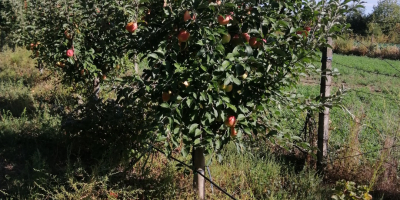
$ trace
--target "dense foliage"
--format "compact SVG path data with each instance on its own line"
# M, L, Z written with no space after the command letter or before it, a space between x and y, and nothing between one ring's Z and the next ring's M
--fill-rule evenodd
M118 103L128 107L148 104L153 109L143 115L153 122L139 140L148 139L164 141L166 152L170 153L172 149L178 148L185 156L192 148L205 147L208 153L218 152L226 143L232 140L236 142L238 149L242 146L241 139L248 135L266 138L273 135L279 140L290 143L300 138L281 128L280 121L286 118L280 114L282 105L293 111L312 109L332 104L331 100L316 104L302 103L296 95L289 93L287 89L296 85L302 76L315 70L311 63L318 58L319 48L326 46L326 37L335 35L347 27L343 23L337 23L348 9L349 0L342 2L335 0L323 2L293 0L289 1L267 0L262 2L253 0L207 1L198 0L186 1L139 1L125 0L117 1L95 0L83 1L33 0L24 2L23 14L26 18L20 21L20 29L15 34L21 36L18 40L32 50L32 56L49 69L61 71L68 81L90 83L100 77L104 80L108 79L107 75L111 74L111 78L116 77L117 73L110 73L124 66L126 56L131 60L147 59L150 67L141 74L129 79L125 79L125 84L118 93Z

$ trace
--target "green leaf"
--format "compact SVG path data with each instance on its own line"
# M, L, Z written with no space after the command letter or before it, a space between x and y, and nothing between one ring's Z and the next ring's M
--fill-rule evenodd
M194 133L196 129L198 126L198 124L196 123L194 124L192 124L189 128L189 133Z
M162 103L160 106L164 108L171 108L168 106L170 105L166 103Z
M197 145L201 143L201 139L200 138L197 138L196 140L195 138L194 145Z
M230 64L230 62L225 60L222 64L222 66L223 68L227 68Z
M240 121L246 118L245 117L243 114L239 114L237 118L238 121Z
M241 81L237 78L234 77L232 80L236 85L240 85L241 83Z
M195 132L195 137L200 136L202 132L200 129L196 129Z

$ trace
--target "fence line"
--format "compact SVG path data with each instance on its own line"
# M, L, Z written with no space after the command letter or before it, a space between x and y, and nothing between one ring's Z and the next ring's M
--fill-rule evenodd
M400 75L394 75L383 73L376 72L363 69L361 67L355 66L346 65L341 63L339 63L335 61L332 62L338 65L340 65L344 67L350 68L361 71L368 73L374 74L377 75L381 75L390 77L399 78L400 78Z

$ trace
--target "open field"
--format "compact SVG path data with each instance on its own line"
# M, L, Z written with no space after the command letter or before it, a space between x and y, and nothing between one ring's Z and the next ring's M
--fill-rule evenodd
M74 93L78 89L61 85L56 74L40 74L25 50L18 49L14 53L7 51L0 55L0 197L20 198L90 199L106 198L115 199L116 195L121 198L156 199L194 199L189 171L177 167L175 163L160 154L148 154L132 168L125 154L126 149L119 149L117 140L100 147L95 143L87 143L87 149L78 147L81 141L66 134L61 129L62 115L77 106L79 100ZM291 157L277 156L271 146L261 142L257 143L250 153L238 153L232 144L223 153L224 161L221 163L213 162L210 169L214 181L238 199L326 199L330 197L335 178L347 178L367 185L371 184L375 173L374 169L379 169L374 189L387 190L396 195L400 194L398 183L400 152L399 148L392 148L392 153L383 159L380 150L389 139L394 137L394 145L398 144L400 124L400 62L352 56L343 56L335 54L333 68L338 68L341 75L333 78L333 94L341 84L350 89L344 97L344 106L358 119L359 124L355 123L348 112L339 107L331 110L332 129L330 133L329 152L332 170L324 177L318 176L313 169L296 164ZM308 77L296 89L300 94L316 96L319 94L319 77ZM296 119L289 125L293 131L300 134L306 113L288 113ZM211 192L210 184L206 183L208 199L229 199L214 187L214 196ZM351 159L346 159L339 163L334 161L339 157L356 155L363 152L373 152ZM380 179L387 170L389 180ZM389 162L394 166L387 168L385 162ZM344 148L346 152L340 153L339 148ZM382 160L386 161L379 167ZM189 157L184 161L189 162Z

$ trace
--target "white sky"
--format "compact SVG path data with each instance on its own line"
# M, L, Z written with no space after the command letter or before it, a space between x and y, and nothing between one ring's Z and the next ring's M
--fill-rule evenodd
M364 3L365 9L365 13L368 14L372 12L373 6L377 5L378 0L362 0L367 3Z

